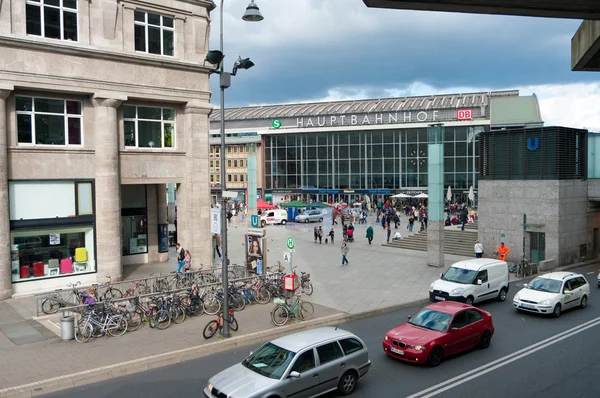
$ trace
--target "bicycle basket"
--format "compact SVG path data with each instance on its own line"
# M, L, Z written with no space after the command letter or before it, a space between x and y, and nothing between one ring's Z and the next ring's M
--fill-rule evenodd
M136 306L133 301L135 300L129 300L128 302L127 300L126 308L128 312L135 312L136 308Z
M280 298L275 298L274 300L274 304L279 305L283 305L285 304L285 300Z

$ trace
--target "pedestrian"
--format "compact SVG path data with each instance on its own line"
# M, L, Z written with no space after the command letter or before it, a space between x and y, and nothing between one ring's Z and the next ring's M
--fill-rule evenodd
M185 250L182 248L180 243L178 242L176 245L176 251L178 256L177 258L178 264L177 273L180 273L184 265L185 254Z
M505 261L506 260L506 256L510 253L510 249L506 246L505 246L504 242L501 242L501 244L498 248L495 253L499 255L499 257L498 257L501 261Z
M474 251L476 255L476 258L482 258L483 256L483 247L479 240L477 240L474 246Z
M342 264L342 266L349 264L347 257L349 250L349 248L346 240L344 240L341 246Z
M465 225L467 222L468 214L466 209L463 209L460 214L460 222L462 223L461 230L462 231L464 231L465 227Z
M189 251L185 249L184 254L185 252L184 261L184 272L191 272L192 264L192 257Z
M216 252L220 260L221 256L220 248L221 244L221 238L219 234L215 234L213 235L215 242L215 246Z
M400 223L399 213L394 211L393 220L395 224L395 229L398 229L398 227Z
M373 226L369 226L366 231L366 237L368 240L368 241L370 245L373 239L374 231L372 227Z
M344 224L343 227L343 239L346 240L348 236L347 232L348 228L347 225Z
M389 243L391 235L391 225L389 224L387 224L387 243Z
M334 244L334 239L335 233L333 228L332 228L329 233L329 236L331 240L331 243Z
M318 231L318 239L320 244L322 244L323 232L322 228L323 227L319 226Z
M409 232L413 232L413 229L415 220L413 216L411 216L408 221L408 223L409 223L407 227L409 230Z
M316 243L318 239L318 229L315 225L313 233L314 235L314 243Z

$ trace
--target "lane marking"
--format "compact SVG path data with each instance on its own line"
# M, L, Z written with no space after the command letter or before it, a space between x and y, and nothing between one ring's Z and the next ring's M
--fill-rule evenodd
M600 317L591 320L541 341L479 367L463 374L450 379L409 396L405 398L429 398L439 394L499 368L500 368L520 359L575 335L593 327L600 325Z
M596 272L588 272L587 275L593 274Z

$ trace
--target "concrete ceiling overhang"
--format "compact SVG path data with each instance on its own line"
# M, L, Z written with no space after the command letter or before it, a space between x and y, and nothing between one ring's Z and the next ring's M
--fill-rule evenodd
M379 8L389 8L432 11L475 13L528 16L537 17L584 19L600 19L600 1L594 0L480 0L363 0L368 7Z
M411 0L363 0L367 7L378 8L450 12L506 15L574 19L581 19L585 20L582 24L572 40L572 71L600 71L600 0Z

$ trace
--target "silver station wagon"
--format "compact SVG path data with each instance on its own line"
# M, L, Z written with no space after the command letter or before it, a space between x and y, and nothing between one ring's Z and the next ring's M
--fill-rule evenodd
M298 397L314 397L337 389L344 395L351 394L354 390L358 379L367 373L371 364L365 344L352 333L332 327L326 327L301 332L277 339L263 345L240 364L235 365L210 378L204 392L206 398L275 398Z

